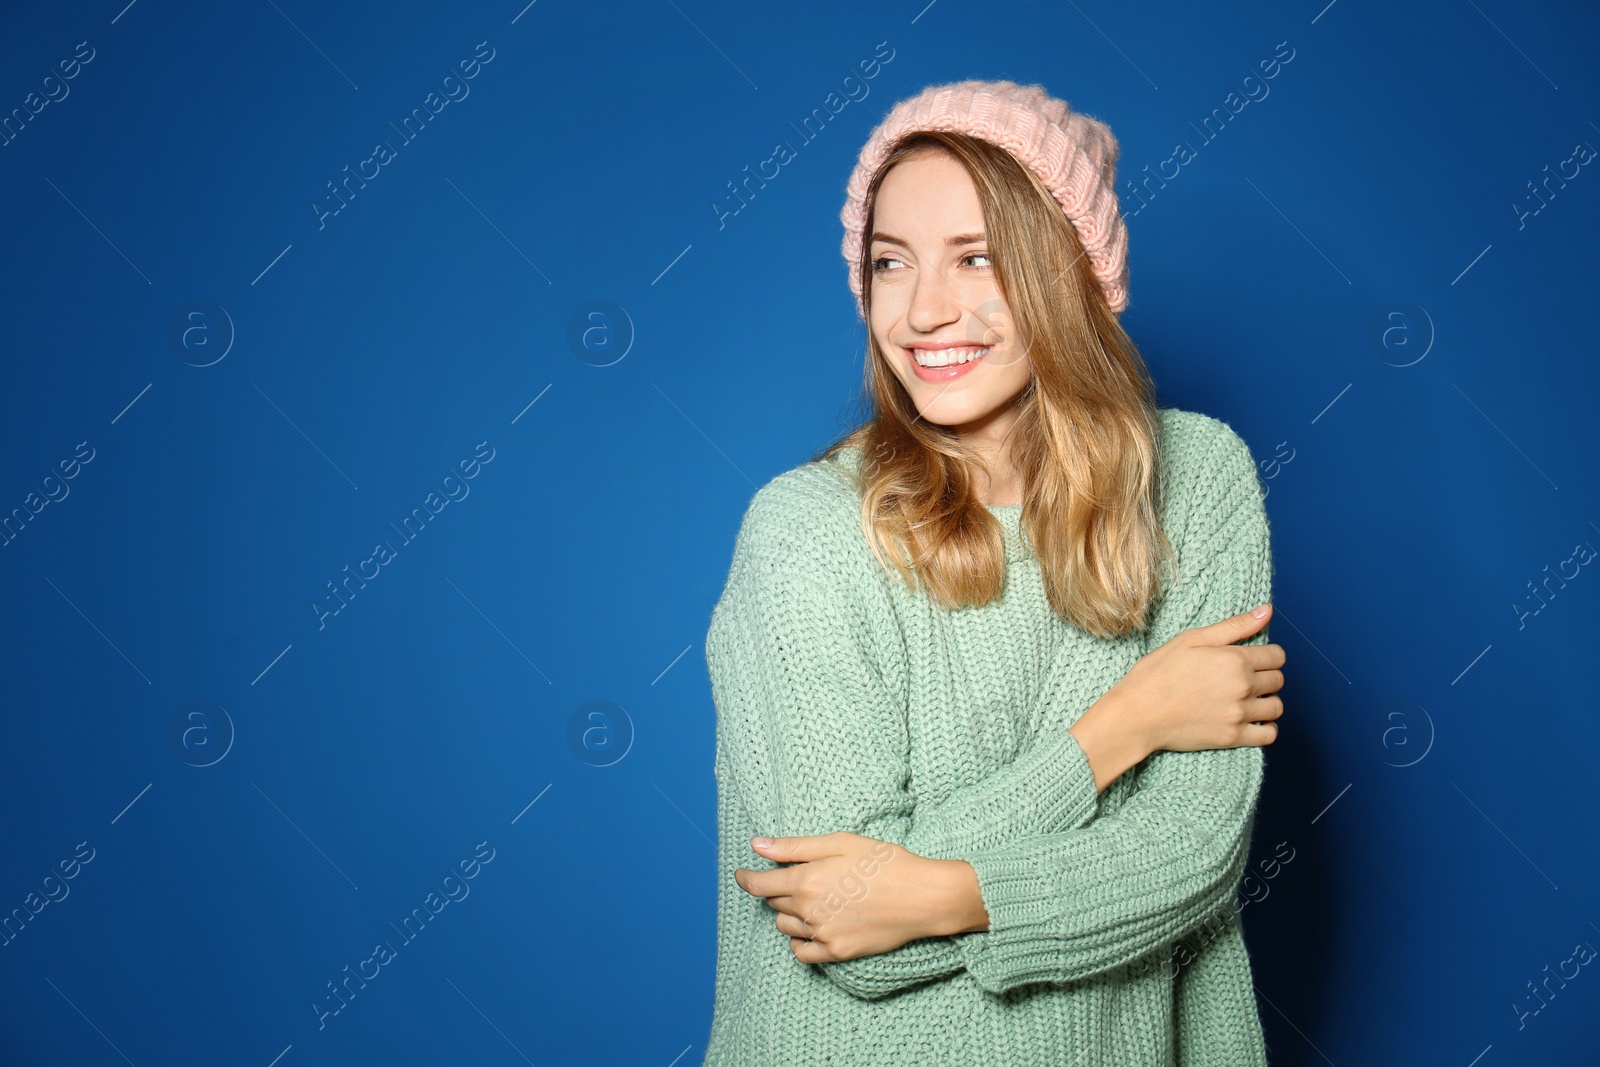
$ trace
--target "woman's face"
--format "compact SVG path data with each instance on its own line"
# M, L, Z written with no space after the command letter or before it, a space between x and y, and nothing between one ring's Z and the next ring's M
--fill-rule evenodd
M873 230L867 246L873 269L870 329L894 372L926 421L999 442L1016 417L1009 403L1028 385L1032 372L1025 345L1018 338L994 273L980 200L971 177L960 163L943 152L931 152L899 163L884 177L874 204Z

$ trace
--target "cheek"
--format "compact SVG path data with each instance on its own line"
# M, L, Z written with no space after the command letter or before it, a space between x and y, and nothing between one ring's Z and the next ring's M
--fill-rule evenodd
M896 356L903 355L890 340L892 329L893 321L890 317L880 314L881 308L874 307L874 320L870 325L872 337L877 346L890 361L894 362Z
M913 390L919 385L919 381L912 370L903 352L892 348L885 348L884 353L890 369L890 373L908 390Z
M1031 362L1025 354L1014 363L1006 368L1008 385L1014 387L1014 391L1019 391L1027 385L1033 376L1033 371Z
M988 358L989 364L1006 383L1018 382L1025 384L1032 375L1032 367L1026 346L1018 343L1012 334L1008 324L1006 324L1004 345ZM990 331L985 339L992 342L994 338L994 331Z
M894 302L891 298L875 293L871 313L870 325L875 335L881 337L888 332L890 327L899 316L898 310L893 306Z

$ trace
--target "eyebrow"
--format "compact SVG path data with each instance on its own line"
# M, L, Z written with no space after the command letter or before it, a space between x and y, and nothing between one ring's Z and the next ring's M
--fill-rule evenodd
M944 242L947 247L956 247L987 242L987 235L982 232L959 234L946 237ZM882 242L896 245L909 249L909 245L899 238L881 231L875 231L871 237L871 242Z

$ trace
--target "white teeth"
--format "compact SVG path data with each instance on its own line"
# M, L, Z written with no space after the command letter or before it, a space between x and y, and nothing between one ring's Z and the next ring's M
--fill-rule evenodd
M911 350L917 363L921 366L932 368L965 363L982 356L989 351L989 347L964 347L938 350L918 349Z

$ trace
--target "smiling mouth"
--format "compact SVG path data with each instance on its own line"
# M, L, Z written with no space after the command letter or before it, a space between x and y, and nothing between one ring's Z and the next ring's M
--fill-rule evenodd
M919 366L927 368L937 368L965 364L982 357L992 350L992 346L970 346L939 349L912 348L908 350L914 360Z

